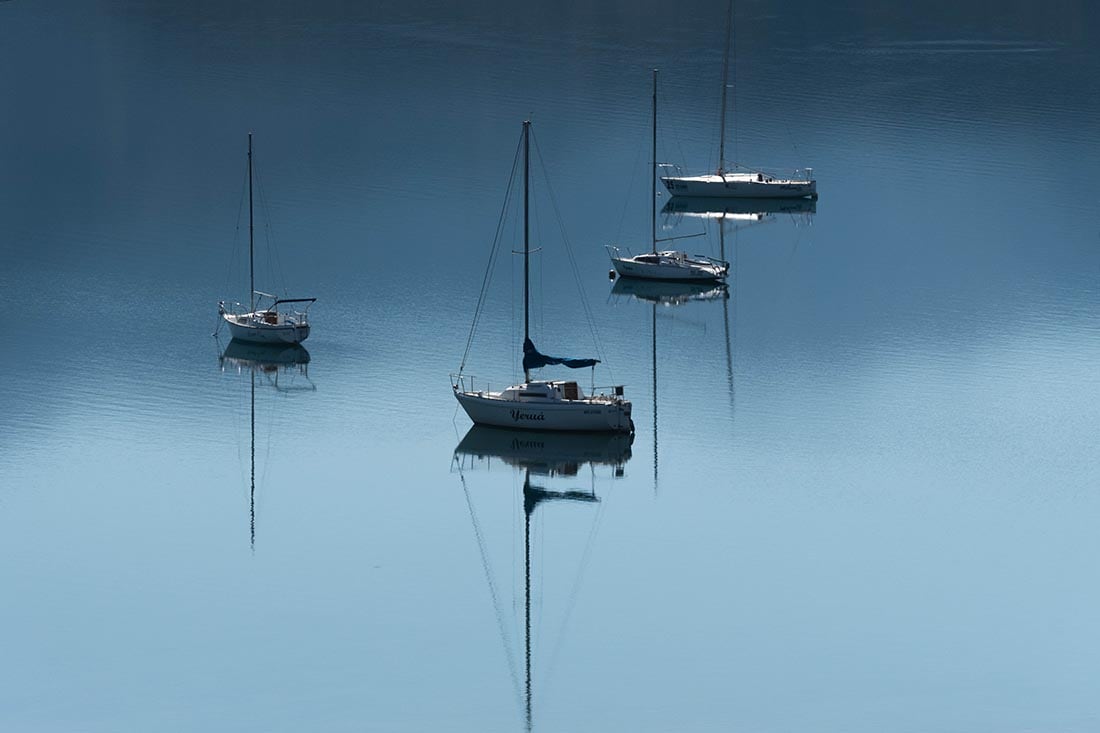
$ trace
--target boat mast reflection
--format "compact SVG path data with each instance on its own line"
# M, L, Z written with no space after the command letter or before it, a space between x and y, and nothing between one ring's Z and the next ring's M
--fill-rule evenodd
M481 527L477 520L464 472L472 468L489 468L494 458L523 473L524 571L524 663L522 705L525 731L532 731L534 723L532 673L533 660L532 637L532 600L531 519L539 506L549 502L599 503L594 482L596 466L609 467L613 478L622 478L625 464L630 459L633 436L629 434L595 434L519 431L474 425L455 448L453 465L458 469L507 656L516 680L514 665ZM541 476L545 479L576 478L584 466L591 466L594 481L589 489L553 489L533 483L532 476Z
M727 367L727 378L732 410L733 399L732 356L730 344L729 313L728 308L729 288L726 283L708 283L644 280L629 278L619 278L612 286L612 296L626 296L636 301L651 304L651 339L653 430L653 477L655 494L658 486L658 380L657 343L657 306L672 308L695 302L721 301L723 305ZM721 259L726 259L723 233L720 238L721 242ZM736 261L731 263L736 278Z
M250 393L249 413L250 417L249 525L250 547L254 553L256 534L255 496L256 490L256 396L257 376L262 380L262 385L284 394L316 391L316 386L308 376L309 352L300 345L264 345L231 341L218 358L220 372L249 373ZM286 376L292 377L289 381Z

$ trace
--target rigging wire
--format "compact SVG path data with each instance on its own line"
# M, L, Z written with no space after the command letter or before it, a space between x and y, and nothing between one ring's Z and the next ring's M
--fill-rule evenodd
M488 262L475 308L475 312L458 374L463 372L469 353L486 298L500 244L506 217L507 208L513 190L522 150L522 136L517 145L509 179L505 194L505 198L498 221Z
M551 678L557 663L558 656L565 637L566 630L578 599L585 572L589 564L598 531L600 527L606 501L600 501L583 550L576 577L567 597L568 599L566 609L556 637L557 641L550 655L550 659L545 676ZM605 499L609 498L612 491L609 487ZM591 470L593 474L593 482L594 484L594 466Z
M541 256L541 246L537 246L529 251L531 255L539 254L538 266L535 270L535 275L533 279L531 304L528 305L534 316L533 340L541 343L544 332L544 323L545 305L542 276L545 261ZM529 203L533 225L531 229L537 242L543 241L541 235L543 228L539 214L538 197L531 195Z
M221 292L225 293L229 292L229 286L231 278L235 275L237 270L236 265L239 265L240 253L240 231L241 221L243 214L243 205L247 184L247 167L246 174L242 181L234 237L233 247L231 252L229 265L226 269L225 281ZM219 318L219 326L222 319Z
M732 60L729 66L731 105L731 117L732 129L731 140L733 147L733 158L735 166L739 157L738 148L738 137L737 133L739 129L737 118L740 107L737 103L736 94L738 89L736 55L737 48L736 39L736 25L734 21L735 9L734 0L730 0L727 32L728 34L729 54Z
M267 262L270 275L276 279L276 284L282 288L284 297L289 295L286 285L286 279L278 249L274 246L271 224L271 212L259 168L254 154L253 159L253 167L261 208L264 214L264 225L265 239L267 243Z
M517 700L522 700L517 664L512 652L512 644L508 636L506 626L500 604L495 582L492 573L485 547L484 537L472 505L472 502L464 476L460 467L459 475L478 546L496 617L499 631L507 660Z
M730 87L729 80L730 65L729 61L731 53L732 39L733 0L729 0L728 6L724 48L722 75L722 86L720 99L719 122L719 142L718 171L725 172L725 154L726 113L729 106L727 99L728 91Z
M633 199L632 193L634 184L637 177L639 162L646 145L637 146L635 157L630 169L630 176L621 214L616 231L616 243L622 240L623 227L628 209Z
M554 192L550 184L546 165L533 130L531 130L531 137L540 165L550 201L558 223L559 229L577 287L578 293L593 339L597 358L604 362L598 331L593 312L586 298L582 285L578 266L564 228L564 225ZM614 380L613 373L608 365L608 369L612 383Z

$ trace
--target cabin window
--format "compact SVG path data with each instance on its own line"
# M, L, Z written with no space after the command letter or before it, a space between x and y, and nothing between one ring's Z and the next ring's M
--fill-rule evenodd
M562 384L564 399L569 400L579 400L579 390L577 382L566 382Z

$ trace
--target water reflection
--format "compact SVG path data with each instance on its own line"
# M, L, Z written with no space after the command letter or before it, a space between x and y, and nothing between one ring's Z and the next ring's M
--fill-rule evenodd
M620 278L614 283L611 293L616 296L628 296L636 300L666 306L676 306L691 302L707 301L725 299L729 297L729 289L726 283L681 282L669 281L647 280L635 278Z
M261 387L269 388L284 395L316 391L316 386L308 375L309 352L299 344L289 345L272 345L254 344L230 341L219 358L219 366L222 372L233 371L240 375L247 372L249 376L250 456L249 485L250 547L255 550L256 527L255 510L256 476L256 398L257 377Z
M311 391L316 389L308 379L308 365L311 359L308 350L299 344L275 344L269 345L248 343L232 340L227 345L219 358L219 364L223 372L228 368L235 368L239 373L245 370L258 371L271 376L277 381L279 372L293 372L303 375L308 383L307 390Z
M680 215L692 217L738 220L759 220L771 215L786 214L811 216L816 213L817 199L735 199L675 197L669 200L661 210L664 215Z
M614 284L611 291L613 296L623 296L651 305L651 340L653 431L653 471L654 491L657 492L659 455L658 448L658 413L657 322L657 306L672 308L695 302L722 301L728 388L731 410L734 403L733 369L729 319L729 289L727 283L705 283L641 280L630 278L620 278ZM725 245L724 230L721 235L721 256L725 260Z
M455 448L454 461L460 477L504 646L517 692L521 688L494 575L492 571L483 531L465 477L465 471L472 468L490 468L494 459L523 473L522 506L524 529L523 552L524 557L523 640L524 651L521 702L525 730L532 731L534 726L532 673L533 661L532 636L532 540L531 521L536 509L549 502L596 503L601 502L595 491L595 475L598 467L609 468L612 478L623 477L625 464L630 459L633 434L593 434L520 431L474 425ZM543 486L532 482L532 475L544 480L577 479L583 467L589 467L591 483L588 488Z

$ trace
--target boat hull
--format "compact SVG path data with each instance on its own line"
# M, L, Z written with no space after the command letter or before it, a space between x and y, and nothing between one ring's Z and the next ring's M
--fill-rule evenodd
M665 281L686 282L716 282L721 280L725 277L725 273L715 269L690 268L670 265L639 263L627 258L618 258L612 257L612 263L619 276L639 279Z
M708 176L676 176L662 177L661 181L672 196L677 197L729 198L817 198L816 180L757 180L749 176L742 175L732 176L706 175Z
M223 315L233 340L256 344L297 344L307 339L310 333L310 326L306 324L265 324L252 321L248 323L237 322L230 314Z
M455 390L455 396L474 424L516 429L579 432L611 432L628 433L633 432L633 423L630 416L630 404L623 402L567 401L545 402L520 401L487 396L483 393L463 392Z

